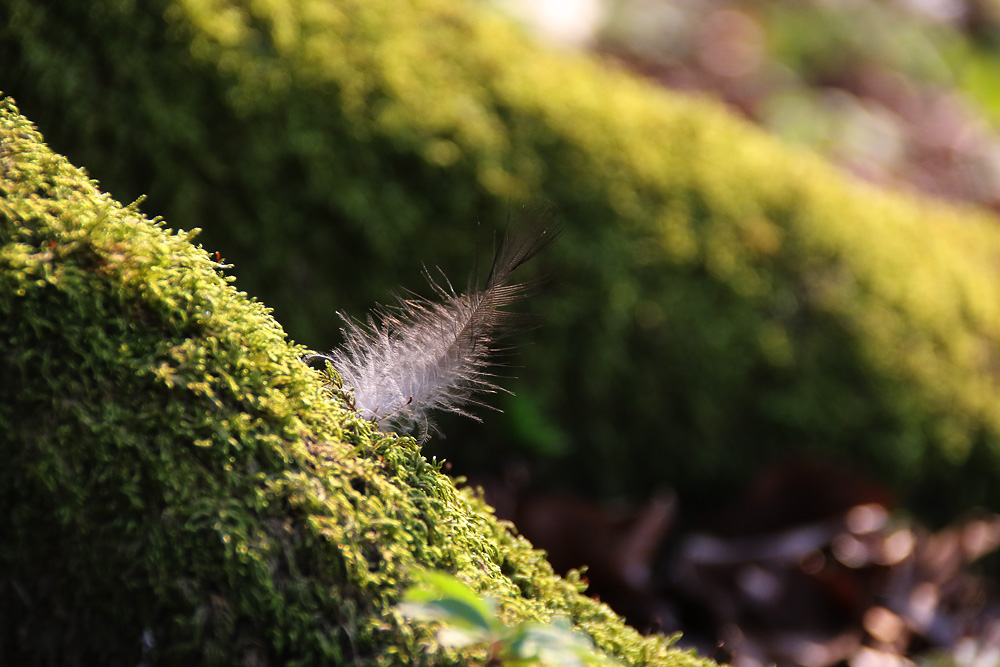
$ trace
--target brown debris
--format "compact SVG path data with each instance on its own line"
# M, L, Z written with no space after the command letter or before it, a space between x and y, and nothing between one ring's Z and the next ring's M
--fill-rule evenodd
M1000 515L971 516L935 533L895 513L891 493L851 469L816 460L796 459L766 470L748 492L727 511L697 530L671 535L680 514L676 496L665 491L639 506L609 506L570 496L546 494L502 499L519 529L538 547L546 550L557 571L586 566L591 591L643 631L685 632L682 644L696 647L701 654L742 667L773 665L884 667L913 665L916 659L949 658L945 664L991 664L991 655L1000 660L1000 606L990 582L969 566L1000 546Z

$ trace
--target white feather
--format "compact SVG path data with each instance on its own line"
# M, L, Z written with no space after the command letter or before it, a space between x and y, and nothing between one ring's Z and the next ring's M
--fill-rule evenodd
M310 355L309 359L327 359L341 376L344 388L352 389L355 408L366 418L378 423L383 430L415 431L422 437L434 429L429 413L436 409L462 414L478 420L467 408L472 405L488 406L477 395L502 390L493 381L491 357L500 349L497 343L517 321L517 316L502 309L530 293L531 284L508 284L512 273L553 241L558 234L539 220L507 234L496 255L486 285L481 290L472 286L466 294L457 294L446 278L443 286L424 272L440 303L421 298L397 298L397 306L376 308L364 324L345 317L345 343L328 355Z

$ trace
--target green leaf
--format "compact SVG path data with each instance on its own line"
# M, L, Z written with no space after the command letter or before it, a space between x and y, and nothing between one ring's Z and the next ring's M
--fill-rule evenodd
M466 631L470 631L484 640L491 635L497 634L504 629L496 614L496 603L490 598L481 597L458 579L445 573L424 571L417 576L418 583L410 588L397 608L404 616L418 620L434 620L449 624Z
M598 651L589 637L574 631L563 619L550 625L531 623L524 623L515 627L513 632L506 642L510 652L517 660L534 662L557 667L582 667L589 664L606 665L616 664Z

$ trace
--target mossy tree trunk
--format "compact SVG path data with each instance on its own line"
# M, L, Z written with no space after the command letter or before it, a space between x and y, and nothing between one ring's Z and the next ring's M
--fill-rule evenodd
M121 206L63 158L51 152L8 97L0 101L0 459L0 663L14 665L175 664L316 665L468 664L484 658L486 649L442 650L427 627L412 627L392 608L417 567L450 570L497 599L506 622L566 617L626 664L697 665L703 662L670 648L663 638L641 638L605 607L579 594L579 582L555 577L541 554L494 519L480 499L459 492L437 463L427 462L414 440L379 433L329 394L264 306L235 290L216 261L190 241L191 235L145 219L134 206Z

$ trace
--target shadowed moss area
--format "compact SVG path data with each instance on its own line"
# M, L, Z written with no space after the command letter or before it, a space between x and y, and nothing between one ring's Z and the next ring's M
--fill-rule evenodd
M579 582L557 578L541 554L495 519L479 499L458 491L411 439L379 434L325 393L318 374L299 362L303 349L291 343L265 307L235 289L218 264L184 232L176 232L103 194L85 174L51 151L7 97L0 108L0 504L0 663L24 665L165 664L319 665L470 664L486 654L441 651L427 627L409 625L392 609L416 566L452 570L478 589L498 598L506 621L566 617L625 664L708 665L656 638L641 638L602 605L579 594Z
M449 441L432 445L453 460L494 470L498 454L510 450L550 462L545 482L614 498L674 485L691 506L716 504L763 465L790 452L810 451L851 460L892 483L912 505L941 519L977 503L997 507L1000 466L1000 235L995 219L979 213L882 193L853 182L807 153L792 150L712 105L665 93L584 58L541 49L483 3L425 0L124 1L76 2L12 0L0 8L0 62L10 63L4 82L58 150L89 169L121 200L148 193L147 210L205 229L205 243L241 266L241 287L270 305L294 339L321 350L337 341L337 309L359 316L391 289L420 287L420 264L441 264L458 283L473 254L474 221L501 219L509 201L522 197L548 198L561 212L567 230L551 253L558 285L529 305L547 316L517 360L522 381L475 449L465 446L468 431L448 423Z

